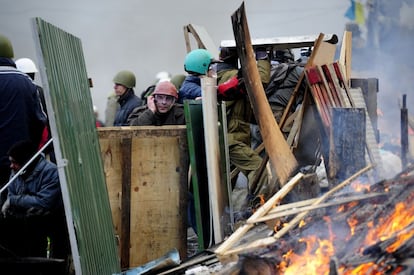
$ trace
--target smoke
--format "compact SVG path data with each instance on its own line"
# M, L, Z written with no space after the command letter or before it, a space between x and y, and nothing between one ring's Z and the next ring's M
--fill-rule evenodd
M401 27L405 27L411 30L413 30L414 28L414 19L412 15L414 14L414 3L408 4L405 2L404 1L400 9L400 23Z
M380 132L391 139L400 137L400 111L402 98L405 93L407 96L407 105L409 113L413 113L413 110L409 108L414 105L414 96L411 92L414 86L414 57L411 52L414 46L414 22L411 16L414 8L413 3L409 4L405 1L399 0L390 1L386 0L373 0L369 9L366 26L358 26L356 29L361 31L353 33L353 41L360 41L357 43L353 44L352 67L354 76L365 78L379 78L379 90L377 95L378 107L381 113L378 118L378 125Z

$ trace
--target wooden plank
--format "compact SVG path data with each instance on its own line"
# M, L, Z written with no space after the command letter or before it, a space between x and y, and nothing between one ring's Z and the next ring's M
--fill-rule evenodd
M329 107L330 107L329 103L323 95L321 90L318 84L319 80L318 79L317 71L314 67L310 67L305 69L305 74L308 82L310 86L310 90L314 100L317 109L320 115L323 124L326 131L327 132L331 124L331 120Z
M365 110L366 118L366 143L369 160L370 160L374 167L374 170L379 178L382 179L383 175L383 170L382 159L379 150L378 144L376 140L376 136L367 110L364 98L362 92L361 88L350 88L350 95L352 98L356 108L361 108Z
M259 208L253 214L247 221L247 223L241 226L227 239L215 250L215 253L221 255L225 255L232 246L246 233L254 226L251 222L250 224L249 221L259 218L265 215L278 203L298 184L303 177L303 173L298 173L274 195Z
M201 77L203 117L206 155L208 183L210 199L210 206L213 225L214 242L217 243L221 242L225 236L225 224L222 223L230 219L224 217L229 215L226 213L226 209L229 205L229 200L225 178L221 177L224 173L221 169L221 159L219 144L218 114L217 105L217 79L210 77Z
M312 66L317 65L331 64L334 60L336 49L336 45L326 42L322 41L318 47L317 51L313 57Z
M126 231L122 229L120 242L129 248L129 259L121 259L124 263L129 260L129 266L138 266L162 256L173 247L177 248L182 258L186 257L187 250L186 246L187 222L186 216L187 210L187 187L188 159L186 126L166 126L105 127L99 129L101 152L104 157L105 174L107 181L107 188L111 199L111 210L121 215L130 211L130 235L125 237ZM121 176L116 176L116 174L128 173L130 170L130 209L125 209L127 202L121 201L123 208L119 210L120 206L118 195L121 188ZM120 224L114 224L118 234L121 229ZM118 216L114 223L121 222ZM125 184L123 192L128 193ZM130 238L128 245L124 238ZM127 163L131 164L128 170ZM127 179L127 174L122 178ZM125 253L120 255L125 257Z
M104 169L105 174L110 205L112 216L112 220L116 238L118 243L118 252L121 256L121 241L123 237L121 229L122 227L121 217L122 213L121 201L122 191L122 177L123 173L122 166L122 157L123 155L121 149L120 142L118 138L105 138L101 136L101 130L102 128L98 128L98 133L100 136L100 141L101 153ZM105 127L105 129L109 129L109 127ZM116 183L118 184L111 184Z
M344 74L344 79L345 81L349 86L351 77L352 59L352 32L348 31L345 31L343 35L342 44L340 51L339 63L340 63L342 68L345 73Z
M339 100L335 97L331 90L329 85L325 77L322 67L318 65L316 65L318 75L319 79L319 85L326 99L331 107L341 107Z
M349 108L353 106L351 106L351 102L344 88L340 86L339 80L336 75L333 65L334 64L325 64L327 65L324 65L327 75L329 73L330 80L334 87L341 102L341 106Z
M131 168L132 164L131 159L131 153L132 145L131 138L125 138L121 140L121 167L122 175L121 208L122 209L121 216L121 235L122 237L120 243L121 268L126 268L130 267L130 229L131 215L130 217L131 209Z
M249 221L249 223L256 223L263 222L283 217L301 213L301 212L334 206L348 203L372 198L380 196L384 196L384 193L373 193L371 194L359 195L348 197L338 198L332 201L326 203L322 203L318 205L307 205L299 207L292 207L288 209L281 210L276 207L269 211L267 215L257 219ZM310 203L315 202L315 199L310 199L309 201Z
M350 102L351 106L355 106L349 91L349 86L345 78L344 79L344 74L340 64L338 62L334 62L333 65L334 70L339 82L341 86L344 90Z
M329 161L329 168L333 173L328 176L336 178L332 182L338 182L347 178L357 171L366 166L365 155L365 148L366 140L365 127L366 121L365 110L361 108L332 108L332 134L331 147Z
M252 46L244 6L244 2L240 7L232 16L232 24L237 47L238 54L239 55L247 90L256 120L258 123L265 147L278 178L281 185L285 184L287 180L296 167L297 162L276 122L265 94L258 70Z
M297 226L297 224L307 216L310 211L311 210L300 213L287 224L280 230L270 237L258 240L251 243L245 244L231 250L226 250L226 255L231 255L236 254L242 252L246 253L250 251L259 247L263 247L274 244L278 240L295 227ZM315 200L311 205L317 205L323 202L339 190L343 188L350 183L363 174L370 170L373 166L369 165L364 168L360 170L347 179L345 180L335 187L327 192L323 195Z
M216 46L213 40L205 28L202 26L194 24L190 24L189 23L188 28L197 40L201 46L203 48L208 50L212 55L215 59L219 59L219 47Z
M333 78L326 64L321 66L322 72L321 72L324 77L325 80L331 94L334 99L336 107L346 107L345 104L345 103L338 90L333 80Z

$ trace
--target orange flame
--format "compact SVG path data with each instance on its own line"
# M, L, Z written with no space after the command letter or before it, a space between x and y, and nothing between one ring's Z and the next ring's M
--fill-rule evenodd
M370 230L367 235L365 241L365 245L371 245L375 243L379 240L383 241L393 237L395 237L395 241L385 249L389 254L397 250L407 240L413 237L414 233L414 229L412 225L414 221L414 217L412 214L414 210L414 205L408 207L404 202L400 202L395 205L395 212L385 218L380 220L376 228L372 228L373 222L371 222ZM370 274L382 274L391 267L383 264L383 266L372 262L368 263L364 263L352 270L342 273L343 275ZM397 274L401 271L400 268L396 268L392 274Z
M355 232L355 228L358 223L358 220L356 218L352 217L351 217L347 219L347 222L350 228L351 232L351 236L353 236Z
M408 208L403 202L396 203L394 214L390 215L385 219L379 221L377 227L369 231L365 240L365 245L370 245L374 243L378 240L384 241L384 240L388 239L414 222L414 215L412 215L414 209L414 205ZM411 230L411 234L407 233L409 238L414 234L414 230ZM403 238L404 241L408 238Z
M334 255L335 251L332 242L328 240L321 240L314 236L307 237L309 238L299 240L299 242L306 242L306 251L301 255L295 254L292 250L283 256L287 260L280 264L279 268L284 267L280 270L285 274L328 274L329 268L328 269L330 258Z

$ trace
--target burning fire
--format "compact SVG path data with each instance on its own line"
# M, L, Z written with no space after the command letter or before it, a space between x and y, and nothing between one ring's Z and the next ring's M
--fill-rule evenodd
M398 248L406 240L410 238L414 235L414 229L408 232L405 232L401 234L398 234L414 222L414 205L407 207L402 201L396 204L394 213L388 217L384 219L379 221L378 226L374 229L370 230L365 241L366 246L375 243L377 239L383 241L392 237L398 235L398 240L391 246ZM394 252L396 250L389 247L390 251L387 252Z
M326 263L329 263L330 259L335 253L333 245L330 240L323 240L319 239L315 236L312 236L305 239L300 239L299 242L306 244L306 249L301 255L295 254L292 250L285 254L284 257L285 261L284 261L279 265L279 269L285 274L327 274Z
M379 241L389 240L390 244L385 248L386 252L391 253L395 251L408 240L414 236L414 203L409 200L406 202L400 202L396 204L393 213L387 216L382 218L377 222L371 221L365 223L368 227L368 232L360 250L361 252L365 248L375 244ZM333 243L334 235L330 229L330 239L320 239L315 236L311 236L300 239L300 243L306 244L306 250L302 253L296 253L291 250L283 256L284 260L278 267L282 274L329 274L329 264L332 258L335 254L335 249ZM369 262L360 265L352 270L347 270L347 267L340 267L338 271L341 275L363 274L378 275L386 272L390 272L391 266L384 262ZM350 231L349 239L355 233L355 229L359 222L357 218L352 217L347 220ZM394 267L391 274L397 274L402 271L400 267ZM329 220L324 217L328 225L331 225Z

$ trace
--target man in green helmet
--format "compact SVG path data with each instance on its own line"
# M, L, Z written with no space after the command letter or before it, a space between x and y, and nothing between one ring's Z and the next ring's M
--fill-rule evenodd
M124 70L117 73L113 79L114 85L114 90L117 97L118 95L118 102L120 106L116 113L115 117L114 126L125 126L129 125L127 121L130 114L135 108L142 105L142 100L136 96L134 92L133 87L135 87L136 81L135 75L130 71Z

